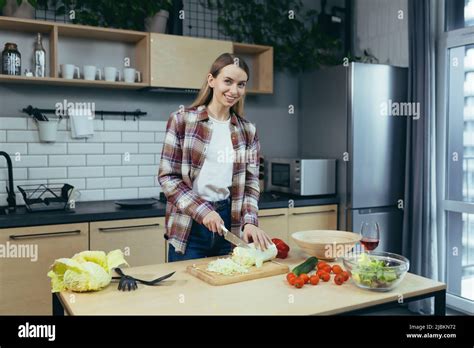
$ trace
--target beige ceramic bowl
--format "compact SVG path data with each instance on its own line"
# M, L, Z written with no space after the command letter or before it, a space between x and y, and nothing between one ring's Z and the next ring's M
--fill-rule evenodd
M361 237L359 234L351 232L335 230L309 230L305 231L301 231L292 233L291 237L300 248L306 253L319 259L332 261L339 257L342 257L346 254L351 251L355 244L360 241Z

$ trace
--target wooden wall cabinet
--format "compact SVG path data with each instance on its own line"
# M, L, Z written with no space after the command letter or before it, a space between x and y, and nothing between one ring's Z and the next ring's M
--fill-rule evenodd
M37 260L29 258L8 257L0 259L0 315L52 315L50 278L46 276L50 267L56 259L64 257L72 257L74 254L88 249L89 241L89 228L88 223L79 223L75 224L66 224L16 228L0 229L0 244L14 248L22 247L24 251L32 247L37 247ZM23 255L34 255L30 252Z
M150 39L151 63L150 70L151 72L150 83L152 87L181 88L200 89L206 80L206 74L209 70L213 61L220 55L227 52L232 52L232 42L228 41L216 40L154 33L150 33Z
M22 76L13 76L0 74L0 82L85 87L100 87L130 89L140 89L149 86L150 67L149 33L143 32L62 23L0 16L0 36L4 38L5 42L16 42L20 44L19 50L22 56ZM46 77L28 77L23 74L26 68L33 70L33 46L30 42L38 32L42 33L47 57ZM68 79L62 78L60 72L60 64L76 64L83 74L83 65L94 65L102 70L102 80L89 81L82 78ZM103 67L112 65L122 72L126 58L131 62L129 66L140 71L142 78L142 82L130 83L122 81L105 81ZM109 58L111 46L115 48L114 52L120 52L118 57L113 54Z
M158 217L156 218L150 218L118 220L95 222L90 222L90 250L102 250L106 252L117 249L121 249L125 254L125 258L131 267L163 263L166 261L165 254L166 250L164 237L165 229L165 217Z
M250 76L247 86L246 94L273 94L273 47L202 38L107 28L0 16L0 36L5 36L5 42L18 42L22 60L22 76L0 75L0 82L88 87L97 87L131 89L142 89L148 87L198 90L202 87L213 61L222 53L235 53L244 59L249 66ZM94 65L101 69L107 66L113 66L122 71L126 58L130 59L130 66L141 72L142 82L131 83L101 80L87 81L83 79L63 79L60 73L60 65L65 63L78 65L82 71L83 65ZM32 68L33 50L31 42L38 32L42 33L47 57L47 76L43 78L23 76L25 68Z

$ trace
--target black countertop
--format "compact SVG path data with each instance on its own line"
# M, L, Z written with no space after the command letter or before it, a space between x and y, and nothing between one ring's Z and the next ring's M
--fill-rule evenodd
M60 224L110 220L155 217L161 217L165 216L166 203L160 202L148 208L130 209L123 209L116 205L114 200L103 201L77 202L74 211L68 212L62 211L40 212L28 213L25 207L21 206L17 208L16 212L5 215L0 215L0 229L5 228ZM261 194L259 202L259 209L283 208L287 207L291 204L296 207L332 204L336 204L340 201L336 195L318 196L299 196L280 193L265 192Z

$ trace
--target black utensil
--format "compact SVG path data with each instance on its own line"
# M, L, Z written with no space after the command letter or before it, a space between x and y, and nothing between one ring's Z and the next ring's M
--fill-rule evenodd
M115 270L121 277L112 277L112 279L120 279L118 286L118 290L126 291L135 290L138 288L137 281L145 285L153 286L166 279L172 276L175 272L170 273L166 275L150 281L143 280L124 274L120 268L115 268Z

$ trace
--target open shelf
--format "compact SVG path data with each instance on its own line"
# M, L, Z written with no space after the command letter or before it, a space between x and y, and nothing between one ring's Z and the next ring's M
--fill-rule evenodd
M248 85L248 89L247 93L252 94L269 94L273 93L273 47L269 46L264 46L251 44L239 43L233 42L233 53L239 55L246 61L249 66L250 72L250 79Z
M147 83L129 83L121 81L122 82L113 82L105 81L101 80L91 81L80 79L67 79L55 77L43 77L45 78L38 77L16 76L6 75L0 74L0 82L12 83L25 84L39 84L43 85L64 86L93 87L102 87L122 89L128 89L132 90L137 89L141 89L149 86Z
M22 75L27 67L33 71L33 44L37 32L43 33L43 43L47 57L46 71L47 77L43 78L20 76L0 75L0 83L26 83L65 86L96 87L130 89L141 89L147 87L190 89L200 88L203 76L208 68L209 62L223 52L233 52L246 60L250 70L250 78L247 88L247 94L273 94L273 47L198 38L107 28L8 17L0 16L0 45L9 42L17 43L22 57ZM126 83L122 81L111 82L102 80L62 79L60 69L60 64L73 64L83 70L83 65L94 65L104 73L104 66L114 66L123 73L125 57L130 59L130 66L141 73L142 81L138 83ZM174 85L177 75L182 76Z
M32 66L32 58L33 48L30 44L34 38L34 34L39 32L44 35L43 40L47 56L47 77L43 78L20 76L0 75L0 82L41 84L50 85L117 88L126 89L139 89L149 86L149 74L150 60L149 47L149 33L143 32L68 24L47 22L48 21L22 19L0 16L0 32L3 42L12 42L19 41L22 45L19 49L22 59L22 75L29 62ZM112 82L103 80L65 79L60 77L60 65L65 63L77 65L83 73L83 65L95 65L103 72L105 66L114 66L122 72L122 79L125 58L129 58L130 66L141 72L142 82L128 83L121 81Z

